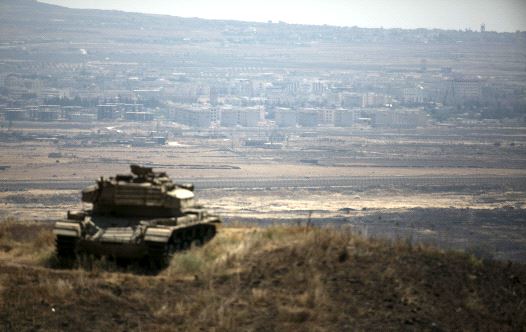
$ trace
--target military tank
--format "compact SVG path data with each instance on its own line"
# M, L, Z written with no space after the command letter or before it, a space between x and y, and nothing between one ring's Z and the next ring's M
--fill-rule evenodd
M104 256L122 260L145 261L158 268L166 267L175 251L186 250L193 245L200 245L212 239L216 233L216 224L222 222L218 216L208 213L206 209L196 203L193 184L176 184L163 172L154 172L152 168L131 165L131 174L119 175L105 179L101 177L96 183L82 190L82 201L91 204L91 209L84 209L80 211L68 211L66 220L55 222L54 229L57 257L61 263L70 263L81 257L91 256L100 257Z

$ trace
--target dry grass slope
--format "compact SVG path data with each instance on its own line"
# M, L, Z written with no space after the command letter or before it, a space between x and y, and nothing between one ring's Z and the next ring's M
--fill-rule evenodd
M0 224L0 330L89 330L194 331L203 330L226 331L239 330L258 331L262 330L321 331L350 330L526 330L526 266L481 260L465 254L439 251L428 247L366 239L346 231L303 227L223 228L215 239L205 246L176 255L169 268L155 276L130 273L104 262L94 264L92 269L57 270L49 267L52 263L53 240L49 225L9 221Z

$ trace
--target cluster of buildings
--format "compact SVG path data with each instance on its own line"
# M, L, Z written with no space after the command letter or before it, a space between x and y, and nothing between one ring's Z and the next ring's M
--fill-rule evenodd
M307 127L327 126L348 127L359 125L371 125L377 127L412 128L426 126L429 122L428 116L421 108L356 108L352 109L338 108L288 108L282 107L274 108L269 112L260 106L244 107L201 105L175 105L170 110L170 119L190 127L203 128L214 126L229 127L238 126L242 127L275 126L283 128L300 126Z
M85 122L97 120L96 113L92 110L86 109L80 106L43 105L38 106L30 106L22 108L5 108L0 111L0 115L2 115L4 120L9 122L16 121L37 121L41 122L60 121Z
M489 86L484 78L465 77L448 68L432 69L416 67L410 72L359 71L350 73L335 73L331 74L290 72L285 70L268 71L264 68L250 67L236 69L220 69L212 68L194 72L170 72L163 68L149 68L138 65L128 66L124 64L114 65L102 63L66 64L59 66L34 67L41 75L37 75L28 68L20 73L0 72L0 105L13 103L46 104L45 100L58 99L99 100L99 103L127 103L138 104L153 100L160 102L189 103L208 103L215 105L244 104L293 107L298 106L365 107L376 107L388 104L423 104L431 102L451 105L484 99L483 89Z
M387 127L405 129L421 127L428 125L429 121L429 117L422 109L416 108L360 108L348 109L340 108L336 109L318 108L290 109L291 108L279 108L274 111L274 122L279 127L292 127L296 126L307 127L327 126L344 127L360 126Z
M132 121L143 122L159 120L170 120L190 127L203 128L212 126L235 127L277 126L281 127L352 126L357 124L401 128L412 128L426 125L428 121L424 109L451 109L492 104L517 110L525 92L510 85L488 84L488 77L462 75L446 67L433 67L425 61L411 70L389 71L380 70L330 71L296 71L255 67L219 67L201 68L182 72L154 66L99 61L87 63L72 63L20 69L28 72L14 73L5 71L0 73L0 115L4 121ZM39 76L29 71L38 70Z
M49 105L29 106L22 108L4 108L0 109L0 115L3 116L3 120L8 122L17 121L36 121L45 122L60 121L83 122L120 120L127 121L150 121L154 120L154 112L150 111L144 111L143 104L108 103L110 104L102 104L95 107Z
M0 57L0 111L6 121L28 120L42 121L133 121L172 120L193 127L206 127L211 125L252 127L272 121L280 126L352 125L369 117L371 123L414 126L423 123L420 110L407 113L407 109L457 110L455 117L469 112L483 116L523 117L526 95L523 76L524 64L509 55L526 45L526 32L496 33L481 27L480 31L462 31L431 29L370 29L366 28L224 21L165 18L144 16L141 20L141 29L121 18L111 17L88 14L84 19L92 29L109 32L103 35L72 29L71 20L53 20L52 29L45 34L31 33L24 29L5 36ZM64 30L72 34L64 38Z
M265 116L264 107L260 106L246 107L235 107L231 105L220 107L208 105L176 105L171 108L169 113L171 120L192 127L209 127L217 124L226 127L240 126L245 127L256 127L263 121Z
M371 125L377 127L410 128L422 127L428 124L428 115L420 108L390 108L386 107L366 108L361 107L351 108L298 108L276 107L267 110L264 106L239 106L227 105L215 106L208 104L173 104L165 109L146 110L142 104L111 103L98 105L94 107L47 105L33 106L25 108L5 108L0 111L0 115L6 122L21 121L27 121L50 122L55 121L88 122L98 121L102 122L125 121L145 122L163 119L176 122L192 128L227 127L243 127L274 126L283 128L328 126L347 127L358 125Z

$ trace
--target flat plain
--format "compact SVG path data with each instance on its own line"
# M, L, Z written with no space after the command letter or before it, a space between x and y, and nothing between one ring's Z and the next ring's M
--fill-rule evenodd
M129 172L129 164L138 163L166 172L178 182L194 182L201 203L221 214L227 223L265 226L278 223L312 223L335 226L349 225L361 233L388 238L410 238L415 242L431 243L446 249L481 251L487 256L518 261L526 261L526 230L524 217L526 181L526 144L522 127L501 126L492 128L467 127L454 129L437 127L411 130L319 128L315 130L290 129L281 132L287 139L275 149L245 146L246 137L269 137L275 129L244 130L240 128L232 129L185 130L177 135L170 135L166 145L144 146L121 144L114 137L116 131L126 138L143 135L155 129L169 133L174 124L96 123L88 126L74 123L39 125L19 123L4 134L31 133L35 138L20 142L2 141L0 164L10 166L0 171L1 199L0 216L5 219L39 220L47 222L63 218L66 210L82 208L79 191L100 177ZM54 139L39 139L38 135Z

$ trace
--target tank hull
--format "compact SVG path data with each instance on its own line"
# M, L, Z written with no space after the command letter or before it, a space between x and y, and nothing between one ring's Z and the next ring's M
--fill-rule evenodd
M161 219L140 222L136 227L111 227L101 228L93 224L89 218L81 221L75 220L66 220L55 223L54 232L56 236L56 247L57 257L62 261L71 263L84 256L105 257L149 262L156 267L165 267L174 253L191 248L194 245L201 245L211 240L216 234L217 230L216 225L221 220L216 216L207 216L201 219L191 218L183 216L179 218Z
M164 173L157 173L148 168L132 165L132 174L113 177L98 180L96 185L89 186L82 191L82 201L92 204L92 209L68 213L68 219L55 223L54 230L56 237L56 255L60 261L70 263L86 256L100 257L104 256L119 259L147 261L158 267L166 266L175 252L205 243L216 235L216 224L221 222L220 218L195 203L192 184L176 184Z
M98 205L93 212L101 216L111 216L130 217L134 217L139 216L143 218L177 217L181 215L181 211L175 208L161 207L153 207L133 205L128 205L114 206L107 204L109 205Z

